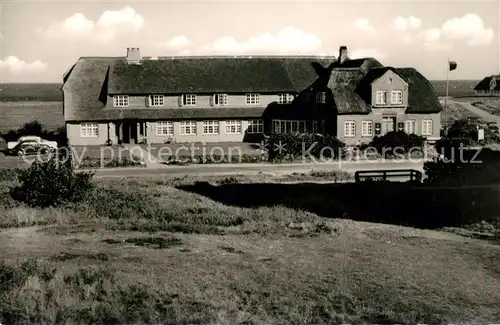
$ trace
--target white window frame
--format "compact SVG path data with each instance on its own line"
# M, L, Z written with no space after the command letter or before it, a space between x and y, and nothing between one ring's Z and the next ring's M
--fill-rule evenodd
M194 121L180 121L179 124L179 131L180 135L196 135L197 133L197 123Z
M397 104L399 105L403 103L403 92L400 90L393 90L391 93L391 103L393 104Z
M326 103L326 92L317 92L316 95L316 103Z
M264 133L264 121L262 120L249 120L248 123L248 127L246 133L249 134L260 134Z
M256 93L248 93L250 94L246 94L246 105L259 105L260 103L260 94Z
M156 135L159 136L170 136L174 135L174 123L169 121L158 121L156 124Z
M377 91L376 94L376 105L386 105L387 103L387 91Z
M205 135L216 135L220 134L220 122L216 120L206 120L202 122L202 134Z
M129 107L129 96L127 95L114 95L113 98L113 106L116 107Z
M229 121L225 121L225 133L228 134L242 134L242 121L240 120L227 120Z
M416 120L406 120L405 123L404 129L405 133L410 134L415 134L416 132Z
M195 94L185 94L183 95L182 96L182 106L196 106L196 103L197 99Z
M95 138L99 137L99 123L93 122L84 122L80 124L80 136L84 138Z
M425 136L431 136L433 133L433 121L431 120L422 120L422 135Z
M164 100L164 95L151 95L150 98L150 103L152 107L157 107L164 106L165 101Z
M272 120L272 125L274 134L275 133L304 133L308 130L307 129L306 121L302 120Z
M220 93L222 94L214 94L212 97L212 106L227 106L228 104L228 94L224 94Z
M374 133L373 130L373 121L362 121L362 125L361 132L363 137L372 137Z
M292 103L294 98L294 96L290 94L285 94L285 93L283 94L278 94L277 97L277 103L280 104L285 104Z
M345 121L344 124L344 137L355 137L356 135L356 122L351 120L349 121Z

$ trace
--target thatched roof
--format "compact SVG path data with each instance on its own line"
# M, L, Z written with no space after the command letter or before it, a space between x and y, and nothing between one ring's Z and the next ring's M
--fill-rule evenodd
M409 88L407 113L439 113L442 109L435 91L431 83L421 74L413 68L373 67L366 73L360 68L333 68L330 77L328 88L332 91L338 114L366 114L371 112L371 84L389 70L391 70L398 75L407 83Z
M496 84L494 90L499 91L500 91L500 75L492 75L494 76L490 76L486 77L479 82L475 87L474 90L477 91L489 91L491 90L490 85L492 79L495 79Z
M127 65L125 58L86 57L81 59L65 74L63 89L65 93L65 117L66 121L91 120L110 120L116 118L203 118L256 117L262 115L265 108L251 107L185 108L172 110L104 108L108 95L117 94L179 94L189 92L212 94L216 92L235 93L257 92L262 93L297 92L309 86L318 77L312 66L313 61L324 67L331 63L334 58L305 57L270 57L235 57L188 57L164 58L157 60L145 60L139 65Z

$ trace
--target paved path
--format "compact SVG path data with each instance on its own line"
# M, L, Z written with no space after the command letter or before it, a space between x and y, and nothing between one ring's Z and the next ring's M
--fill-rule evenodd
M458 106L467 110L473 114L479 117L486 122L495 122L500 124L500 116L497 116L478 108L471 104L467 102L464 102L456 101L448 99L448 104L453 104Z
M170 166L159 168L129 168L97 169L95 177L125 177L156 176L181 177L186 175L195 176L242 175L256 175L260 173L267 173L275 175L298 173L309 173L313 171L330 171L341 170L349 172L354 172L358 170L375 170L414 169L423 171L423 161L418 161L363 161L358 162L354 161L344 162L323 163L311 164L313 163L295 164L222 164L200 165L178 166Z

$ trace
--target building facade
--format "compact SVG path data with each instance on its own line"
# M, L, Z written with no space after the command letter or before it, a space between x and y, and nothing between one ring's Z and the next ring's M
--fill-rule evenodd
M123 143L251 142L260 141L263 134L312 132L334 134L348 144L368 142L376 135L399 129L433 138L439 137L441 107L429 81L413 69L384 67L374 59L348 60L347 49L342 47L338 59L311 57L205 57L142 58L138 48L129 48L126 57L102 57L80 58L65 75L63 87L65 121L70 145L99 145Z

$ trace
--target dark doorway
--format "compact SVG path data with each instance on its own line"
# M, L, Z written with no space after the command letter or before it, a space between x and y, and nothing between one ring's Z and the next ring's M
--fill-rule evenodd
M138 142L137 121L133 120L125 120L122 125L123 135L123 143L136 143Z

